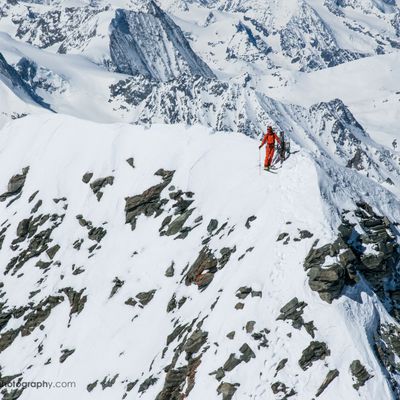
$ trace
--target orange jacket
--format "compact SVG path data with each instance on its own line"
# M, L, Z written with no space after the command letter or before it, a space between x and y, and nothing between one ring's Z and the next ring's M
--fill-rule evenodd
M272 130L268 129L267 133L264 136L260 146L261 147L265 144L267 144L267 147L273 147L275 143L275 139L279 144L281 144L281 140L280 139Z

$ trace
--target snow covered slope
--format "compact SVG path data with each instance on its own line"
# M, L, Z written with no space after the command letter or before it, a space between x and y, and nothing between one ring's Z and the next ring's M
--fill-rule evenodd
M324 165L303 149L290 157L278 174L258 174L257 142L241 134L211 133L201 126L155 125L149 129L122 124L102 125L60 115L27 117L10 123L0 131L1 201L0 256L2 268L0 358L3 381L75 381L75 389L2 389L23 400L55 396L61 399L178 399L184 395L189 399L280 399L290 396L297 399L373 399L386 400L399 398L399 376L393 363L398 363L396 281L389 282L390 260L399 262L399 231L391 222L400 221L400 206L398 197L354 171L327 160ZM387 231L394 243L382 253L371 248ZM350 223L354 224L352 240L369 240L368 248L355 250L347 239ZM390 284L391 292L373 288L380 283ZM324 243L332 255L328 256L318 249ZM369 273L385 266L384 275ZM342 239L336 239L340 222Z

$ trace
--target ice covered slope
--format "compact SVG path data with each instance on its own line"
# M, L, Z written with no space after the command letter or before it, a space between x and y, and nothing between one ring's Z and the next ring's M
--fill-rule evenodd
M124 124L102 125L60 115L30 116L11 123L0 131L0 204L1 210L0 233L1 296L0 359L2 379L17 381L76 381L74 390L27 389L12 396L32 400L55 395L61 399L178 399L184 395L189 399L281 399L292 393L294 398L308 400L319 394L319 399L395 399L398 394L398 377L395 366L399 358L396 335L398 331L396 295L374 289L389 276L376 276L372 282L364 268L389 268L389 258L396 261L398 233L393 223L400 220L399 199L372 181L331 161L320 167L310 152L298 148L277 174L259 173L257 142L241 134L211 134L205 128L155 125L149 129ZM354 238L364 230L360 240L370 240L368 247L350 259L351 244L337 239L337 228L342 218L354 224ZM382 258L371 246L385 233L394 237ZM326 248L308 254L316 238ZM341 228L345 238L350 227L344 223Z

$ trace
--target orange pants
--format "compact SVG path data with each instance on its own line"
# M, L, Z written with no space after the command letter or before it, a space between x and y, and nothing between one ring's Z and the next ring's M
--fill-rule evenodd
M266 155L264 163L264 167L270 167L272 163L273 158L275 149L275 146L268 146L267 144L266 149Z

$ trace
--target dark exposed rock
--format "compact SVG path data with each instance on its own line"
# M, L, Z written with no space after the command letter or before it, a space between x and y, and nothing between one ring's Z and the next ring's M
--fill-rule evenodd
M257 341L258 343L258 349L268 347L268 343L267 334L271 333L270 332L267 328L265 328L258 332L255 332L251 335L253 339Z
M315 337L315 331L318 329L314 326L314 322L313 321L309 321L309 322L304 323L304 327L308 334L313 338Z
M91 172L87 172L83 175L82 180L85 184L89 183L89 182L93 176L93 173Z
M43 203L42 200L38 200L34 206L31 210L31 214L35 214L39 209Z
M323 382L317 391L316 396L317 397L319 397L325 390L334 379L339 376L339 371L336 369L332 370L330 370L327 374L327 375Z
M176 298L176 294L174 293L167 305L167 312L170 312L174 310L177 306Z
M244 343L240 348L239 350L242 354L240 358L240 360L245 362L247 363L249 362L251 358L255 358L256 357L255 354L247 343Z
M178 400L184 397L181 397L181 392L185 383L188 370L188 366L186 366L175 369L171 369L167 372L166 376L163 390L157 395L156 400Z
M304 239L313 237L313 234L307 230L301 230L299 231L300 239Z
M255 321L248 321L246 324L245 329L247 334L248 333L252 333L254 331L254 327L256 323Z
M217 260L212 253L208 248L209 247L204 247L200 252L198 257L189 269L185 277L185 284L189 285L193 283L197 285L200 288L206 288L211 282L213 278L214 274L217 270Z
M233 340L235 336L235 331L233 331L229 332L226 336L230 339Z
M152 374L151 376L144 380L142 384L139 387L138 392L141 393L145 392L149 387L154 385L158 380L159 379L155 377L154 378Z
M252 228L251 227L251 222L255 221L257 218L257 217L253 215L254 216L250 216L247 220L245 224L245 227L248 229Z
M20 174L14 175L9 181L7 187L7 192L4 193L0 195L0 202L4 201L9 197L16 196L21 193L22 190L25 183L26 177L30 167L26 167L22 169L22 173Z
M283 395L283 399L286 399L290 397L295 395L296 393L293 388L289 390L289 388L283 383L279 381L276 382L275 382L271 385L271 389L274 394L277 394L282 393Z
M65 350L62 350L62 355L60 357L59 362L62 363L70 356L75 352L75 349L70 349L72 350L67 349L63 349Z
M171 181L175 171L166 171L161 169L154 174L160 176L161 176L164 182L151 187L143 192L142 194L126 198L125 210L126 216L126 223L130 223L133 231L135 229L137 217L142 214L146 216L152 216L154 213L157 217L161 212L162 208L166 201L161 199L161 193L164 189Z
M83 289L78 292L73 289L74 288L69 287L68 288L64 288L59 291L60 292L64 292L67 296L70 303L71 308L70 313L70 317L74 314L79 314L83 309L87 301L87 295L83 295L84 289Z
M291 300L284 306L280 310L281 314L278 316L277 320L291 320L294 328L299 329L304 325L304 321L302 317L303 311L307 305L304 301L298 302L300 301L296 297Z
M250 287L241 287L237 290L236 297L238 297L240 299L244 299L252 292L252 288Z
M182 214L177 217L170 223L166 232L167 237L168 236L172 236L180 232L183 227L183 226L192 213L194 209L190 209L188 210L187 210Z
M18 335L20 331L20 329L11 329L5 332L0 335L0 353L10 346L16 338Z
M355 360L351 363L350 368L351 374L353 375L353 379L357 382L352 386L357 390L362 386L364 386L365 382L373 377L373 375L369 374L365 367L363 366L359 360Z
M219 268L222 269L228 262L232 254L236 252L236 246L235 246L232 248L225 247L220 250L221 256L218 260Z
M98 380L95 381L95 382L88 384L86 388L88 392L90 392L97 386L98 382Z
M88 235L89 239L90 239L99 243L105 236L107 232L108 231L101 227L94 227L89 230Z
M106 187L108 185L113 185L114 181L114 177L112 176L107 176L109 177L99 178L90 183L90 186L94 194L95 194L99 202L102 196L103 196L103 192L100 190Z
M165 276L168 277L173 277L175 272L174 267L174 263L171 263L171 264L167 269L165 273Z
M290 235L286 232L284 232L280 234L279 235L277 239L277 241L280 241L284 239Z
M60 247L57 243L56 245L53 246L46 251L46 253L49 257L52 261L53 259L58 251L59 251Z
M235 386L235 384L233 384L225 382L221 382L217 389L217 392L219 395L222 394L222 400L232 400L232 399L234 395L237 390Z
M16 256L11 259L5 269L5 275L11 270L13 270L13 275L29 260L40 255L49 248L49 243L52 241L51 236L52 232L63 222L64 215L51 214L53 215L41 215L31 220L28 225L28 237L30 240L27 247ZM37 233L38 228L48 221L52 224L50 227ZM15 240L14 244L24 239L23 237Z
M240 302L238 302L237 304L236 302L235 309L238 310L242 310L244 307L244 303Z
M276 376L278 373L280 371L285 367L287 362L289 361L287 360L289 359L285 358L281 360L278 364L276 368L276 371L274 376Z
M25 336L29 335L48 318L53 308L59 304L65 299L61 296L50 296L45 299L41 301L38 305L34 306L32 311L24 317L24 324L21 328L21 335Z
M318 292L322 300L332 303L333 300L339 297L342 292L345 282L346 277L345 270L340 264L335 264L327 268L323 268L313 267L309 270L308 274L309 278L309 284L311 289Z
M185 343L184 347L184 351L185 351L189 354L193 354L198 352L202 346L206 343L208 335L208 332L205 332L200 329L196 329L192 334L187 340Z
M242 362L242 360L236 357L234 353L232 353L224 364L223 366L223 370L228 372L231 371Z
M359 279L357 274L362 274L368 282L371 287L392 315L400 321L400 280L396 271L396 266L400 261L400 247L396 239L396 232L389 220L385 217L377 215L367 203L359 202L356 209L353 213L359 224L356 231L356 224L348 222L347 215L349 211L344 211L342 215L342 223L338 229L339 233L338 237L334 242L318 248L315 243L306 258L304 264L310 278L309 282L311 289L318 291L322 299L329 302L340 296L343 288L346 284L355 284ZM327 257L335 258L333 262L328 265L324 264Z
M325 343L316 341L312 341L307 348L303 350L302 355L299 361L300 367L304 370L308 369L313 363L318 360L322 360L326 357L330 355L330 351Z
M117 374L112 377L114 378L104 377L103 379L100 383L102 387L102 390L104 390L109 387L111 387L115 384L117 377L118 379L119 374Z
M133 168L135 168L134 159L135 158L131 157L127 159L126 162Z
M143 307L147 305L153 298L156 292L156 290L154 289L147 292L141 292L136 295L136 297L141 305Z
M115 277L113 281L114 284L109 297L110 298L114 296L124 284L126 282L121 280L117 277Z
M215 219L211 219L207 227L207 230L210 235L218 226L218 221Z

